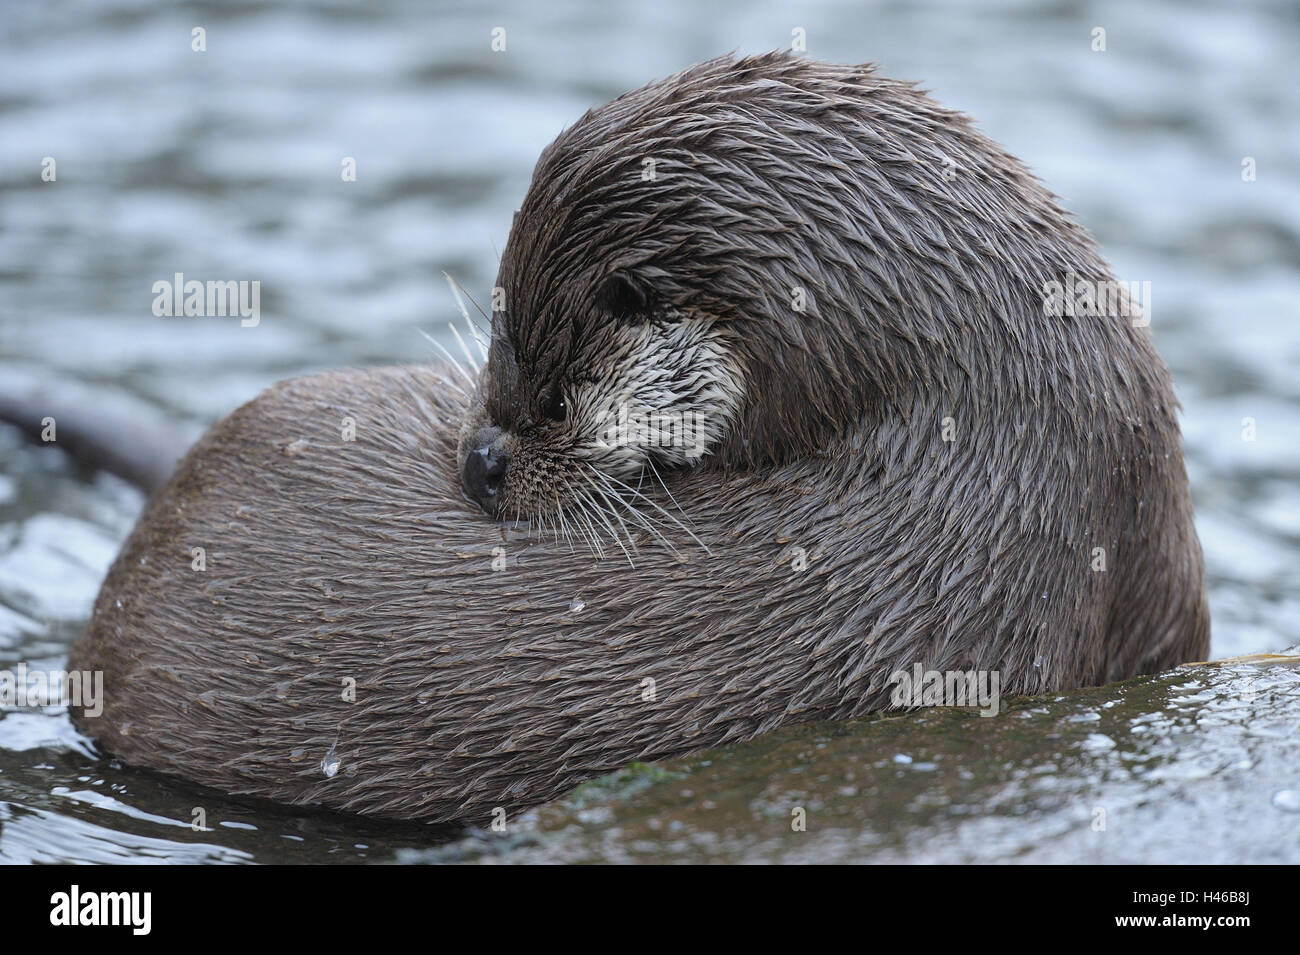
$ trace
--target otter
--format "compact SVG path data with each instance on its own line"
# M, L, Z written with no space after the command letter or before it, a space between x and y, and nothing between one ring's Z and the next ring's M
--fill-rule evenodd
M543 152L503 254L482 369L409 366L335 372L278 384L210 429L149 504L108 575L69 666L105 672L103 715L76 724L123 760L234 793L399 819L478 821L544 801L616 767L754 737L789 722L854 718L893 707L890 675L914 668L999 672L1004 695L1045 693L1148 673L1206 655L1210 624L1170 378L1145 329L1128 315L1050 314L1043 301L1048 282L1112 280L1093 242L1025 168L958 114L872 69L774 55L710 60L588 112ZM671 423L631 437L625 424L658 414Z

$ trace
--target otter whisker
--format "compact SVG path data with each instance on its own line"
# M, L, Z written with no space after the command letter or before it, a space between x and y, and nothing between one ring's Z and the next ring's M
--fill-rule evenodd
M448 322L448 327L459 343L465 356L467 364L476 374L481 368L480 362L486 362L488 355L487 348L481 331L473 322L464 304L459 291L459 284L444 270L443 275L449 283L453 296L471 334L475 340L481 354L481 358L476 360L473 354L455 326L453 322Z
M617 508L608 508L609 512L614 517L633 550L637 550L636 543L630 531L621 516ZM608 494L588 478L587 485L598 496L607 498Z
M564 521L562 509L557 503L555 509L550 515L549 520L551 531L556 540L562 541Z
M631 566L635 566L630 553L623 544L613 526L604 515L604 509L600 508L596 502L592 500L585 490L575 487L574 492L579 499L586 501L591 508L590 512L600 519L609 531L613 542L619 547ZM635 550L635 544L629 537L629 541Z
M693 531L660 505L641 492L609 474L602 474L603 478L625 489L644 501L672 522L705 550L712 557L710 549L698 537Z
M609 476L593 468L591 474L605 482L603 491L605 498L614 501L626 508L630 517L640 526L659 540L676 556L680 556L681 552L669 538L656 526L649 516L640 511L615 488L607 482Z
M474 327L479 328L485 337L489 336L489 332L491 321L491 317L489 313L482 308L470 293L457 283L457 287L462 295L469 299L470 302L478 313L488 324L488 328L484 328L475 322Z
M480 365L475 360L467 344L453 323L447 322L448 327L460 345L466 357L466 362L473 371L477 374L480 369Z
M567 536L571 551L576 551L575 540L570 528L583 536L585 542L589 548L595 551L597 547L592 542L588 533L581 522L581 508L575 507L568 515L571 521L565 517L564 509L557 494L552 498L555 505L554 515L558 515ZM580 505L581 501L574 501L574 505Z
M438 349L470 386L472 391L476 386L476 381L461 365L445 346L430 335L421 329L419 333ZM468 398L470 394L454 382L450 383Z
M653 459L647 459L646 466L642 473L643 475L646 470L658 481L660 486L673 505L684 518L689 521L689 517L681 506L676 500L663 478L659 473L657 468Z
M538 519L537 530L540 535L547 534L549 525L549 533L558 539L559 535L559 531L554 516L553 515ZM530 529L532 525L530 521Z
M490 334L488 330L481 328L473 319L465 305L463 296L468 297L480 314L486 319L490 319L482 309L455 279L444 270L442 274L448 282L459 310L479 348L483 361L487 360ZM476 364L471 357L470 364Z
M571 553L575 552L575 546L568 525L563 505L559 502L558 495L554 497L555 507L554 516L558 518L560 535L567 544Z
M577 544L574 536L572 523L569 519L571 515L566 515L562 513L562 529L569 547L570 553L576 553L577 549Z
M637 526L647 530L666 544L670 549L675 550L671 542L655 527L650 519L641 513L621 496L616 489L603 480L604 476L600 470L589 464L586 471L582 473L587 485L598 499L617 503L629 510L629 518L634 520ZM607 509L618 523L633 550L637 550L636 544L631 532L616 506ZM598 501L593 501L598 508Z
M580 499L575 499L575 503L581 506L577 509L577 515L587 527L584 536L592 553L598 557L604 559L604 549L600 544L599 535L591 519L588 505Z

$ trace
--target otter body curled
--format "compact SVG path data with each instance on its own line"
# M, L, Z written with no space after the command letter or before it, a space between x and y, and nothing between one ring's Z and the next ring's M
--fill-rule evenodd
M960 116L869 70L773 56L711 61L589 113L543 154L503 258L488 361L472 383L419 367L342 372L282 383L213 428L154 499L110 572L71 665L106 671L104 715L78 723L124 759L235 792L403 818L465 819L554 797L584 779L627 763L751 737L792 721L854 717L890 706L891 673L912 668L999 671L1003 694L1046 692L1153 671L1206 653L1209 622L1168 371L1130 318L1044 314L1046 282L1111 280L1091 241L1024 169ZM672 440L630 441L612 422L672 421ZM193 570L189 548L205 547L206 569ZM354 439L339 438L343 418L355 419Z

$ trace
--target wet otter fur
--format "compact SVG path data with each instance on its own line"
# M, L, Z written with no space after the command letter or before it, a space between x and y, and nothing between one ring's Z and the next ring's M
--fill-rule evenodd
M1144 330L1128 319L1044 315L1045 281L1111 279L1092 242L1024 168L957 114L866 67L833 66L778 55L710 61L590 112L544 153L503 257L490 358L473 384L426 366L339 372L281 383L213 427L152 501L110 572L69 665L106 672L103 716L73 716L109 753L227 791L407 819L487 821L493 809L533 805L618 766L752 737L789 722L855 717L891 706L889 675L903 669L999 671L1004 695L1048 692L1155 671L1207 653L1209 620L1169 375ZM688 366L666 368L659 397L707 412L718 426L699 460L661 458L659 450L596 451L593 408L644 393L645 363L688 335L718 361L694 388ZM462 465L484 435L511 460L495 513L532 521L532 534L513 533L464 498ZM654 468L639 497L607 492L579 505L577 475L593 465L622 476ZM554 532L565 508L587 536ZM640 178L644 156L658 156L654 179Z

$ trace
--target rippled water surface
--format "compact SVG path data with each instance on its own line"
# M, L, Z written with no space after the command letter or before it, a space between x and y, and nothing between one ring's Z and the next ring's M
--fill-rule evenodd
M0 376L70 387L194 432L277 379L322 369L432 357L426 339L455 314L442 270L483 297L538 152L587 108L711 54L788 46L793 28L806 30L810 56L873 62L969 112L1040 175L1098 238L1121 280L1151 281L1155 340L1174 371L1209 578L1216 657L1281 650L1300 641L1300 124L1300 10L1293 2L935 3L581 4L249 3L96 2L4 5L0 13ZM1096 859L1220 857L1298 858L1295 665L1188 671L1022 707L1008 720L937 714L795 730L690 762L634 770L529 815L522 834L506 837L391 826L223 800L100 758L57 709L0 712L0 861L256 861L406 859ZM0 668L58 666L142 500L115 478L77 473L57 450L28 447L0 428ZM155 319L151 285L176 273L261 280L261 325ZM1092 839L1093 796L1147 833L1145 843ZM773 815L798 797L818 801L826 825L799 841ZM1251 719L1238 712L1244 680L1262 689ZM356 158L357 182L340 181L342 157ZM507 51L490 52L490 30L505 27ZM193 806L207 808L207 832L191 829ZM193 27L206 29L207 52L190 50ZM57 161L57 181L41 182L43 157ZM1107 51L1090 50L1096 26L1106 29ZM1242 158L1254 158L1258 178L1243 182Z

